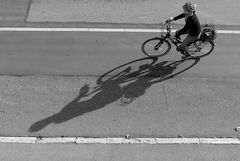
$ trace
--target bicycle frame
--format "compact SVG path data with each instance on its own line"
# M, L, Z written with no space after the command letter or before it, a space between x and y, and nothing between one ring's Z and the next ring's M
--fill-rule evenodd
M170 42L174 44L177 48L178 49L180 49L179 45L177 45L182 43L182 42L176 39L173 39L172 37L172 33L171 35L172 29L171 31L172 27L171 25L170 27L170 23L166 23L166 27L167 31L164 36L160 37L165 40L167 40L165 39L170 40Z

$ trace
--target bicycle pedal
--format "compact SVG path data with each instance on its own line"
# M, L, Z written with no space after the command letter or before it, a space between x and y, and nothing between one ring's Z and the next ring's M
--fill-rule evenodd
M181 39L177 39L179 38L175 39L178 41L176 42L181 42Z
M181 48L179 47L178 47L175 49L179 52L181 52Z
M192 54L187 54L189 55L185 55L181 57L182 59L195 58L196 58L196 55Z

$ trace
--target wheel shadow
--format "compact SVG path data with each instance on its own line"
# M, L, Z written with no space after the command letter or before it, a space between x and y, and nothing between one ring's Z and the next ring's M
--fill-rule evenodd
M74 118L82 115L102 108L111 103L115 103L121 106L124 106L129 104L139 97L145 94L146 90L154 84L170 79L179 74L193 67L199 62L200 58L193 58L184 60L174 61L161 61L156 58L152 58L148 57L132 61L117 67L111 70L99 77L96 83L97 85L92 88L87 84L82 87L79 92L78 96L64 107L60 112L49 117L39 121L35 123L29 128L29 132L35 132L39 131L45 127L52 123L57 124L65 122Z

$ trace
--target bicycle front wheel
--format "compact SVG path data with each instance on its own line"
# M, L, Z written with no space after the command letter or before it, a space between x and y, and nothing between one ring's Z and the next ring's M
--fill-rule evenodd
M159 38L153 38L148 40L147 40L143 43L142 48L143 53L148 56L151 57L160 57L165 55L170 51L171 47L171 46L169 42L169 41Z
M195 55L195 57L203 57L208 55L213 51L214 47L214 43L211 41L207 40L203 41L199 39L200 40L196 40L195 42L189 44L188 47L188 52L191 54Z

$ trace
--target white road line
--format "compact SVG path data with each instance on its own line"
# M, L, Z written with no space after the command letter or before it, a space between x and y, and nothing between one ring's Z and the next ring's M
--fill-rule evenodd
M0 31L24 31L28 32L26 31L32 32L30 31L37 32L161 32L166 30L154 29L132 29L110 28L8 28L2 27L1 29L0 27Z
M45 137L41 138L37 137L0 137L0 143L14 143L35 144L49 144L62 143L67 144L65 143L84 144L211 144L224 145L229 144L236 145L240 145L240 141L239 138L95 138L75 137L55 137L57 138L49 137Z
M29 27L23 28L5 27L0 27L0 32L9 31L16 31L25 32L23 31L30 32L128 32L151 33L156 33L165 31L166 30L156 29L132 29L114 28L27 28ZM218 33L223 34L240 34L240 30L217 30ZM171 30L174 32L177 30L175 29Z

